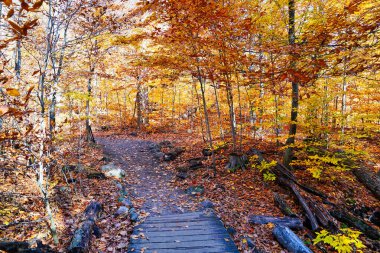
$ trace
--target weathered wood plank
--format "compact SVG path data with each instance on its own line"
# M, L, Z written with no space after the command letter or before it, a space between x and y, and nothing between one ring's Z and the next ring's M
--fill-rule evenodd
M224 233L219 233L221 234L205 234L189 235L173 236L169 237L165 235L152 237L148 238L140 238L134 239L132 238L130 243L133 244L149 242L153 243L154 242L160 243L163 242L173 242L180 241L184 242L188 241L209 240L217 240L221 239L226 240L230 240L230 237Z
M154 252L158 253L163 252L167 253L174 252L214 253L221 252L229 252L238 253L238 250L230 236L227 232L222 222L218 219L216 215L212 213L195 212L195 213L178 214L165 216L154 216L150 217L143 223L135 227L130 244L128 252Z

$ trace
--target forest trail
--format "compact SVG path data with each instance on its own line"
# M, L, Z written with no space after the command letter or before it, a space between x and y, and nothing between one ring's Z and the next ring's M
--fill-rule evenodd
M154 155L150 147L155 144L150 141L142 140L101 137L96 137L97 142L103 146L104 154L109 157L126 172L125 182L124 183L129 193L137 203L137 207L144 212L154 215L175 214L187 212L196 208L189 197L179 189L172 187L171 183L176 177L169 170L165 170L165 163L161 163Z
M189 196L179 189L172 187L171 182L175 176L168 170L164 170L165 163L161 163L154 155L151 150L152 142L143 140L104 138L97 138L98 143L103 146L105 155L111 157L113 161L122 167L126 173L126 187L136 202L142 203L139 209L149 215L147 219L134 228L129 249L129 252L189 252L239 252L236 247L220 219L210 210L194 212L196 208Z

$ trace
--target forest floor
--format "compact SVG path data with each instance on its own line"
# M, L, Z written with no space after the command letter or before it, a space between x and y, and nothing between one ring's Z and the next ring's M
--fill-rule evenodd
M143 212L155 213L178 212L197 209L202 201L209 200L213 202L215 212L222 220L229 231L236 231L233 237L241 252L251 252L248 241L252 242L264 252L287 252L277 243L272 234L273 224L263 225L254 225L248 224L248 215L265 215L282 217L283 215L273 200L273 193L279 193L288 203L296 214L303 218L303 211L293 196L287 191L273 182L263 180L263 177L259 171L254 169L239 170L234 173L230 173L225 169L228 159L229 149L221 150L216 157L217 174L214 178L210 157L204 163L205 167L190 171L185 179L178 178L178 168L183 166L191 158L202 157L202 149L206 147L202 140L186 133L167 133L147 134L142 132L129 134L124 132L106 132L97 137L100 144L105 144L105 153L111 155L126 168L127 173L126 180L133 190L135 196L134 200ZM358 213L366 219L378 205L376 198L362 185L350 175L337 174L335 179L322 178L318 180L311 178L310 173L303 170L299 170L294 173L305 184L328 194L330 201L346 206L350 210ZM148 151L152 142L158 143L163 141L170 141L175 147L183 147L187 150L174 161L159 163ZM257 141L244 145L247 151L252 147L264 151L264 156L271 160L279 160L281 157L274 142ZM204 187L204 193L191 196L184 194L187 188L198 186ZM305 230L297 233L313 251L318 252ZM363 252L373 252L368 249Z
M91 201L101 202L105 210L97 222L103 233L101 238L93 240L91 252L124 252L128 245L128 238L133 228L133 224L128 217L117 217L113 214L120 208L118 183L125 185L134 205L138 211L142 220L149 215L179 213L198 210L201 202L208 200L213 203L215 212L222 220L233 236L234 241L242 252L252 252L247 242L252 242L264 252L286 252L277 242L272 235L273 225L252 225L248 223L248 215L257 215L283 216L273 200L274 192L279 193L287 202L299 217L304 218L304 212L290 192L271 181L265 181L259 170L250 168L230 173L225 169L231 149L221 149L216 156L217 173L214 178L210 158L205 158L203 167L188 172L186 178L178 178L178 168L183 166L191 158L202 157L202 149L206 147L201 138L187 133L153 133L108 131L95 133L99 145L91 146L76 140L66 142L60 146L61 154L57 168L61 168L51 180L51 201L57 225L60 244L54 247L48 231L48 223L44 211L44 206L34 182L34 172L2 168L0 191L0 217L3 222L0 226L0 239L22 241L37 238L61 252L65 251L81 218L81 213ZM307 170L295 170L295 174L300 181L327 194L329 201L344 206L365 219L378 207L379 203L373 195L349 173L337 173L334 179L322 177L318 180L311 177ZM176 147L184 147L186 151L172 162L163 162L156 158L151 150L151 146L162 141L169 141ZM252 141L243 144L245 153L252 147L263 151L264 156L270 160L279 160L281 156L274 142ZM112 162L126 171L126 177L120 180L109 178L98 179L89 178L90 173L101 173L101 167ZM373 142L364 143L360 149L370 151L377 167L380 163L379 147ZM296 233L316 252L319 252L307 235L306 229ZM187 194L185 189L198 186L204 187L204 193L194 194ZM374 252L367 248L363 252Z

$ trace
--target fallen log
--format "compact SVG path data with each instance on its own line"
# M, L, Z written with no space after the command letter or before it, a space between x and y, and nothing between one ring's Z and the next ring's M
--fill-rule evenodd
M338 231L338 227L337 222L326 209L324 209L322 205L317 204L315 201L308 197L305 197L306 200L310 208L315 215L320 224L325 227L335 232Z
M319 226L315 216L314 214L311 210L308 204L298 189L297 185L293 182L284 178L280 177L276 179L281 183L285 185L291 189L295 195L306 213L307 218L308 217L311 227L313 231L317 229L318 229Z
M290 217L297 217L297 216L291 209L286 202L278 193L274 193L274 200L275 202L278 206L284 215L286 215Z
M380 200L380 177L376 174L363 167L359 167L359 168L352 169L352 171L356 178L369 190L373 193L376 198Z
M69 247L67 252L74 253L84 253L89 251L90 243L92 234L99 238L100 236L100 230L96 225L96 221L102 211L102 207L100 203L96 202L91 202L84 212L83 216L83 220L79 228L75 231Z
M0 252L17 253L54 253L57 251L53 251L48 245L45 245L39 240L36 241L34 240L30 241L20 242L19 241L5 242L0 242ZM32 247L33 243L37 243L37 247Z
M380 232L376 229L364 222L362 219L358 218L343 210L340 210L336 209L331 211L330 210L330 214L338 220L348 225L349 226L354 227L360 230L364 234L368 237L375 240L380 240Z
M380 209L376 209L378 210L375 210L371 216L369 217L369 221L377 226L379 226L380 228Z
M312 253L312 252L303 242L298 236L287 227L283 226L276 226L273 231L273 235L282 246L290 252L295 253Z
M277 225L285 226L290 228L299 230L303 229L302 219L291 217L277 217L269 216L257 215L253 215L248 218L249 223L256 224L266 224L271 223Z
M309 186L304 185L298 182L297 179L291 171L278 161L277 162L276 166L272 169L272 171L276 176L286 178L292 181L305 191L318 196L326 200L328 196L325 194ZM250 154L256 155L258 157L257 160L259 164L263 161L267 162L267 160L263 157L262 152L251 147Z

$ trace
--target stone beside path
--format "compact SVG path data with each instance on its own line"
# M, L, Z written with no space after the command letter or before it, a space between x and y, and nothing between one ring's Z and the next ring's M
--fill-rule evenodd
M202 253L226 253L228 252L235 253L239 252L233 241L219 218L211 211L197 212L159 216L150 216L141 224L135 227L129 247L128 252L161 253L183 252Z

